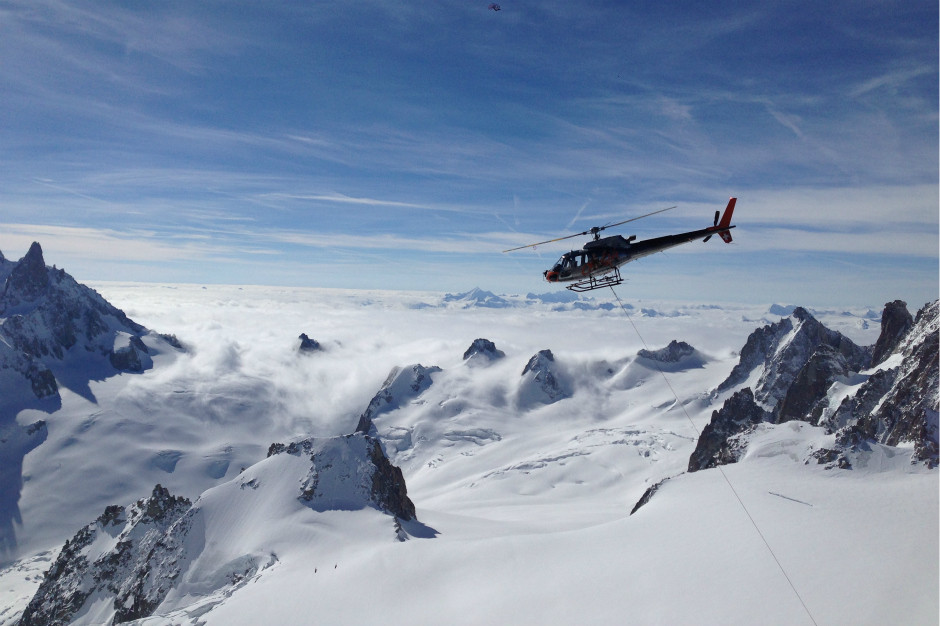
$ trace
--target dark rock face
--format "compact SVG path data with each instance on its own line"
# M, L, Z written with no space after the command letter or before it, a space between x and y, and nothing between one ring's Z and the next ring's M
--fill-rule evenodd
M497 349L495 344L489 339L479 338L474 340L470 346L463 355L463 360L467 361L471 359L487 361L497 360L505 357L505 353Z
M183 552L183 541L189 529L187 513L192 505L188 499L172 496L163 486L157 485L149 498L140 500L129 507L109 506L98 519L80 530L72 539L68 540L21 617L20 625L68 624L93 595L113 596L114 623L121 623L149 616L163 600L179 573Z
M827 396L827 392L832 382L838 378L848 376L849 368L845 358L828 344L821 344L799 372L779 405L774 420L776 424L794 420L816 422L811 417L814 407Z
M0 298L6 308L13 307L36 300L45 292L49 285L49 276L45 265L41 247L37 242L33 242L25 256L18 262L9 275Z
M27 361L20 370L28 380L31 388L35 396L40 399L58 395L58 387L54 375L44 364L34 361Z
M315 340L307 336L306 333L302 333L299 337L301 343L298 349L300 353L310 353L322 350L321 344Z
M414 504L407 495L407 489L402 471L399 467L392 465L377 441L373 439L369 445L369 455L375 470L372 476L372 486L370 496L380 509L402 520L411 520L416 519L416 512Z
M688 471L691 472L737 462L743 449L735 444L734 436L743 433L766 420L768 415L755 401L754 395L750 388L744 388L727 399L721 409L713 412L710 423L703 429L689 462Z
M896 348L903 338L914 325L914 319L908 311L906 301L896 300L885 305L881 320L881 333L874 347L871 365L875 366L883 362Z

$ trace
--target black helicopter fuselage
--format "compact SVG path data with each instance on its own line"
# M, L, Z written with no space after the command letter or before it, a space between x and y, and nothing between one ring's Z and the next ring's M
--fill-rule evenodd
M695 240L707 240L713 235L717 234L727 243L731 242L730 229L736 227L730 224L735 201L732 197L719 223L717 216L713 226L683 233L659 237L641 241L635 241L635 235L628 238L617 235L597 239L589 242L580 250L573 250L564 254L552 268L544 272L545 279L550 282L574 282L589 281L616 271L624 264Z

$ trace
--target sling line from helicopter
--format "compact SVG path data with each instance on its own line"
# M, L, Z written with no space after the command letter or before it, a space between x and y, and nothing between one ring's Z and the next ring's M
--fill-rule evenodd
M807 615L814 626L818 625L812 613L798 590L763 533L738 492L734 487L720 463L716 467L761 540ZM674 398L677 406L679 406L699 439L701 434L669 380L666 374L656 361L652 360ZM609 287L619 306L630 323L644 348L649 352L649 347L612 284Z

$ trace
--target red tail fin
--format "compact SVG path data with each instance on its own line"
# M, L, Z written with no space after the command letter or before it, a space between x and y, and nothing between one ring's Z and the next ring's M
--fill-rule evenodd
M736 202L736 198L732 197L729 201L720 221L717 225L719 229L726 229L731 225L731 221L734 209Z

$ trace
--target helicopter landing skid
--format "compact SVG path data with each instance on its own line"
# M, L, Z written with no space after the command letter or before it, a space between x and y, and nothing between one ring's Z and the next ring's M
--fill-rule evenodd
M623 280L618 267L611 272L600 276L592 276L567 286L566 288L572 291L579 293L602 288L611 287L622 284Z

